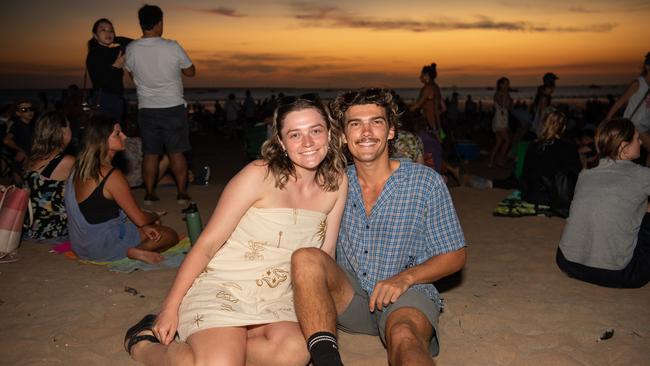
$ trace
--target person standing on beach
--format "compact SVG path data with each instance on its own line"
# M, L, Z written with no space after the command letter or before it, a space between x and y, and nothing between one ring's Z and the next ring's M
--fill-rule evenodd
M541 133L541 129L546 116L550 112L547 108L551 107L552 95L555 89L555 82L558 78L558 76L552 73L546 73L543 77L543 84L539 86L533 104L534 118L532 124L532 132L538 135Z
M189 77L195 76L195 67L185 51L176 41L162 38L163 28L163 12L158 6L145 5L139 9L138 16L143 35L140 39L133 41L126 49L125 67L136 85L138 98L138 118L143 144L144 157L143 164L143 175L146 191L144 205L150 205L159 199L155 192L159 156L166 152L169 157L171 169L178 189L177 200L179 204L186 204L190 198L186 192L187 186L187 161L183 153L191 149L189 138L189 127L187 121L186 103L183 97L182 75Z
M441 115L446 111L446 107L442 100L440 89L435 80L437 77L437 65L434 63L423 67L420 75L420 79L423 84L417 100L409 108L411 112L422 111L426 119L429 126L433 131L434 135L439 136L441 125Z
M606 116L606 120L610 120L627 102L627 106L624 112L624 117L630 119L634 124L639 134L645 150L650 151L650 62L650 51L646 55L641 75L630 84L625 92L613 105ZM646 161L646 166L650 166L650 154Z
M94 22L92 29L93 36L87 43L88 53L86 59L86 66L88 74L92 82L93 94L93 105L97 106L99 111L122 123L124 116L124 108L125 104L123 80L123 68L125 59L124 50L133 39L122 37L117 37L111 21L105 18L101 18Z
M311 248L298 249L292 256L292 276L295 308L314 366L342 365L336 338L336 324L343 330L380 336L386 345L390 365L433 365L432 355L437 355L439 349L437 325L442 302L433 282L458 271L464 266L466 257L464 236L448 191L440 175L423 165L389 158L388 141L394 138L398 122L397 107L390 92L384 89L366 89L340 94L329 107L344 133L344 140L355 164L348 168L349 192L339 230L336 261L322 251Z
M494 114L492 122L492 128L496 139L495 144L491 152L488 167L494 167L495 163L500 164L504 164L507 157L507 153L510 146L509 123L509 115L513 102L509 93L510 89L510 84L509 79L505 77L500 77L497 82L496 91L493 98L494 104Z

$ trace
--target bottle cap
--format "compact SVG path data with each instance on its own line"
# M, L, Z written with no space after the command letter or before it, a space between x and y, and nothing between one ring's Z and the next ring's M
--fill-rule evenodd
M197 212L198 210L197 204L194 202L190 202L187 208L183 209L182 212L184 214Z

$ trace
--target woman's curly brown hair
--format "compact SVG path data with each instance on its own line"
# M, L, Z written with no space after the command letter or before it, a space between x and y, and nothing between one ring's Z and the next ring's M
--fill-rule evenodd
M338 190L341 179L345 171L346 163L345 157L342 151L342 145L341 132L336 123L334 123L328 112L318 98L312 100L301 97L286 97L280 100L274 114L271 138L264 143L261 149L263 159L268 165L268 170L275 177L275 186L281 190L285 187L290 177L297 179L295 167L293 163L287 155L281 144L281 133L284 121L289 113L306 109L314 109L324 118L329 135L328 148L325 158L319 165L316 172L316 181L323 190L332 192Z

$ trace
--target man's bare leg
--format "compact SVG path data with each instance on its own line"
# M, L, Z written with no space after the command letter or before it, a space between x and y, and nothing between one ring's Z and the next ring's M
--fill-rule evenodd
M155 186L158 174L158 166L159 154L145 154L143 159L142 168L142 174L147 196L155 193Z
M354 291L345 274L331 257L321 250L316 248L304 248L296 251L292 256L292 284L294 292L294 305L299 322L304 335L308 342L308 348L315 366L332 364L333 365L341 364L336 341L336 316L344 311L354 296Z
M428 349L430 340L433 335L433 329L427 317L421 312L414 308L405 307L394 311L389 317L387 321L385 330L389 361L390 365L396 366L409 365L416 365L418 366L435 365Z
M184 154L182 153L177 153L169 154L170 166L173 175L176 181L177 188L179 193L186 194L187 184L187 161Z

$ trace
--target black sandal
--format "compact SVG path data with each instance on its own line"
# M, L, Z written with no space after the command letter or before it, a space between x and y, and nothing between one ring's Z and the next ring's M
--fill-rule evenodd
M124 340L124 346L126 351L131 355L131 350L133 346L141 341L145 340L149 341L153 343L160 343L158 339L153 335L137 335L140 333L147 330L151 331L156 319L156 315L152 314L148 314L141 320L138 323L127 330Z

